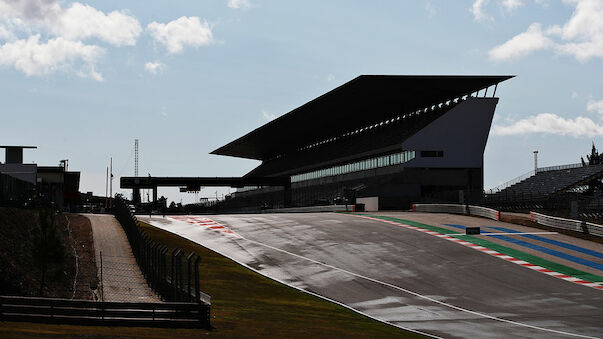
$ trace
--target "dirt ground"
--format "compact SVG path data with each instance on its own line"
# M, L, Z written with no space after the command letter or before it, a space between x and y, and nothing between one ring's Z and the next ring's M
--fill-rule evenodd
M33 240L35 231L38 226L38 211L33 209L0 208L0 294L7 295L40 296L41 271L33 258ZM59 214L56 219L58 234L65 249L65 258L63 267L49 269L42 295L48 297L83 299L93 299L92 289L98 285L91 228L88 219L76 214Z

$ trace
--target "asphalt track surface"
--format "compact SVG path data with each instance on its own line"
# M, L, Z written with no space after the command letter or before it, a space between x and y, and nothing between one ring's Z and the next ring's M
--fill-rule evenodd
M331 213L311 214L272 214L162 217L139 217L144 221L194 241L251 268L268 277L337 302L372 317L396 326L446 338L507 338L511 337L558 338L601 337L603 333L603 290L577 284L547 275L429 234L357 216ZM433 221L431 216L411 213L399 213L394 216L459 230L462 225L483 224L486 219L440 214ZM584 257L590 254L603 252L600 244L574 242L567 248L523 237L528 240L536 242ZM500 227L509 230L538 232L543 230L514 227L510 224L487 221L487 227ZM582 268L590 273L603 273L593 268L545 253L540 254ZM510 246L523 247L528 252L540 253L534 249L500 239L495 239ZM602 264L601 258L589 255L590 262ZM538 235L553 240L553 235ZM576 248L587 249L586 253L578 252ZM562 239L556 241L566 243L572 242ZM508 236L519 239L524 235Z

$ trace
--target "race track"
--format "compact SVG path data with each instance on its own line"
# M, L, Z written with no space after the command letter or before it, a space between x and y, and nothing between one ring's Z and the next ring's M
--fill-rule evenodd
M397 326L447 338L459 337L468 338L550 337L555 338L599 337L603 332L603 290L594 287L598 284L583 285L542 273L429 233L361 216L330 213L312 214L271 214L161 217L138 217L143 221L187 238L252 268L269 277L340 303L375 318ZM415 221L462 234L464 226L479 225L491 232L501 232L499 236L477 236L483 238L493 238L492 243L553 262L561 268L579 269L589 277L603 276L603 245L554 234L526 235L543 231L479 218L439 214L435 215L399 212L387 215L408 222ZM513 232L523 232L519 235L507 235Z

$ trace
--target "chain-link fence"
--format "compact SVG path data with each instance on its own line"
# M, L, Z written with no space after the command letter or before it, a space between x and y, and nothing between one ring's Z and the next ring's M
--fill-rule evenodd
M114 202L114 214L124 229L139 267L149 286L165 300L170 301L204 302L209 304L209 297L200 291L199 272L200 257L193 253L185 257L185 252L177 248L170 251L167 246L154 241L141 227L137 225L137 220L122 197L117 196ZM106 267L115 267L108 270L116 269L109 274L115 275L115 283L118 288L123 288L126 292L128 288L127 276L122 280L116 279L121 276L119 269L128 270L128 267L117 258L104 258L101 267L103 267L101 286L106 290L108 280L105 280L107 276ZM136 297L136 289L132 288L132 297Z
M131 258L106 255L100 252L98 261L99 267L99 287L97 291L97 297L99 301L155 302L160 298L153 295L149 295L149 287L141 285L141 281L145 281L136 263L132 262Z

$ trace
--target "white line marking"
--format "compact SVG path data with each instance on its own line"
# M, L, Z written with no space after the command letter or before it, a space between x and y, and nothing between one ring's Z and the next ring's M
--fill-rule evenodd
M370 281L398 290L415 296L456 310L494 320L534 329L571 336L586 338L597 339L594 337L567 332L544 328L497 317L463 308L458 306L453 305L428 297L401 287L356 273L343 269L324 263L284 250L256 241L248 239L240 235L241 239L281 252L309 261L314 263L320 265L364 279Z
M369 318L404 330L437 339L444 339L444 338L432 334L409 328L393 323L388 322L354 308L346 304L311 291L306 290L288 283L280 279L269 276L239 260L222 253L218 252L222 255L245 267L250 270L267 278L289 287L293 288L303 293L306 293L311 295L333 303ZM146 222L151 226L162 229L168 232L179 235L202 246L205 246L189 238L188 235L176 233L167 228L163 228L164 225L151 225L150 222ZM245 238L235 233L234 233L238 238L253 242L253 241ZM174 219L175 221L179 221L186 224L185 221ZM264 244L259 244L263 246L269 246Z
M486 236L507 235L541 235L560 234L557 232L530 232L510 233L504 233L500 232L502 233L490 233L470 234L459 233L457 234L446 234L449 236L465 236L463 235L477 236L481 235Z

